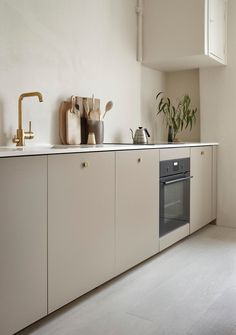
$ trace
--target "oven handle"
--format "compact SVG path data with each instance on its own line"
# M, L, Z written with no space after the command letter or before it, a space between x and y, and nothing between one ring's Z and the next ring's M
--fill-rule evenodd
M190 177L186 177L173 180L169 181L161 182L166 185L167 185L183 181L188 180L194 177L192 176L188 176Z

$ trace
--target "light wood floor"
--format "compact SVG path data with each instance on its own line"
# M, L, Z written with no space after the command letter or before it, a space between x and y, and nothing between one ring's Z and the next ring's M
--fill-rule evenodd
M17 334L22 335L30 334L37 335L180 335L236 335L236 229L232 229L210 225L116 279L58 311Z

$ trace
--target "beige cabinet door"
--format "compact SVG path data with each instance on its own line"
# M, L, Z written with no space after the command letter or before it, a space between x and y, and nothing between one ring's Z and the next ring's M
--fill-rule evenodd
M226 20L227 0L208 0L209 18L208 17L209 23L209 52L212 56L220 59L225 61L226 57Z
M14 333L34 322L47 314L47 157L31 157L1 158L0 161L0 333L5 335Z
M56 155L48 157L48 304L49 312L53 311L103 283L114 276L114 258L115 236L114 218L115 172L115 153L81 153L77 154Z
M159 150L136 150L132 151L116 152L116 270L117 274L122 272L141 262L159 251Z
M217 216L217 146L213 146L212 149L212 214L211 221L216 220Z
M149 67L162 71L172 71L199 68L226 64L227 18L227 0L143 0L143 29L142 33L143 43L143 64Z
M191 148L191 174L193 177L191 180L190 203L190 234L207 224L212 220L212 147L203 147Z

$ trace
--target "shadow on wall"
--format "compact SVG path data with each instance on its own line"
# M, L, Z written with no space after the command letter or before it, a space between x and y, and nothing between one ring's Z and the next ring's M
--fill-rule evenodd
M59 96L55 103L52 113L52 119L50 133L51 134L50 143L57 144L61 144L61 141L59 135L59 109L62 102L67 99L61 96Z
M116 143L122 143L122 133L119 131L117 131L114 135L113 142Z
M150 126L147 127L151 137L150 140L154 142L156 139L156 112L154 104L153 106L153 101L149 101L151 102L147 102L146 109L146 120L143 120L144 123L145 121L145 125L144 125L146 128L146 124Z
M12 139L16 132L16 128L15 128L12 126L8 127L8 129L7 130L5 119L6 110L4 104L2 100L0 100L0 146L8 146L13 144Z
M7 137L7 135L4 124L4 106L2 101L0 99L0 145L4 146L8 145L7 144L10 136L8 135Z
M1 100L0 102L0 145L2 144L3 140L4 125L3 122L3 106Z

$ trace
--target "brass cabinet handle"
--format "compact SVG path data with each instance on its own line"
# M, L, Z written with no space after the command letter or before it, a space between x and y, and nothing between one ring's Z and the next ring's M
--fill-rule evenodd
M141 163L142 162L142 158L140 156L137 160L138 163Z
M82 162L81 166L83 167L81 168L87 168L89 166L89 162L85 161L86 162Z
M201 151L201 155L204 155L204 151Z

